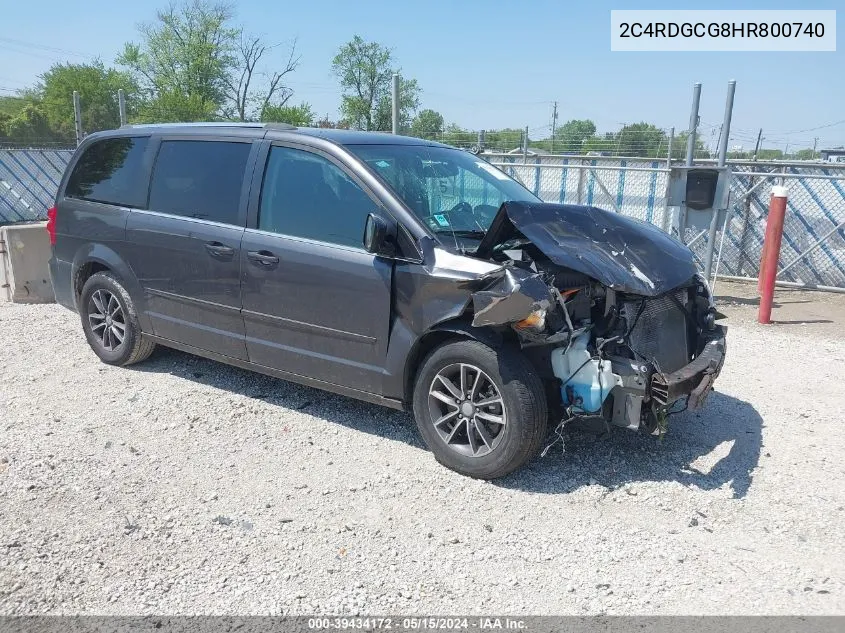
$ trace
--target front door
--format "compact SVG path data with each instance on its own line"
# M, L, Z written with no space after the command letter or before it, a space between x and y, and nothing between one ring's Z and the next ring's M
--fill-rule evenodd
M327 156L303 149L275 145L270 148L264 172L255 228L246 228L241 251L243 314L249 359L254 363L371 393L381 393L390 319L392 262L367 253L361 245L366 216L379 206L353 177Z
M248 190L245 177L253 146L250 141L166 139L161 142L151 180L148 210L133 211L128 219L126 235L130 264L144 289L148 313L156 335L202 349L240 359L247 359L241 305L240 274L242 241L244 230Z

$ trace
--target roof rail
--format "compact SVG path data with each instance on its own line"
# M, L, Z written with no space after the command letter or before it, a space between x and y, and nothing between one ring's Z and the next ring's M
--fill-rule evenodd
M229 127L252 128L287 130L294 130L298 127L286 123L272 122L263 123L259 122L191 122L189 123L157 123L135 124L128 124L122 125L120 129L137 128L168 127Z

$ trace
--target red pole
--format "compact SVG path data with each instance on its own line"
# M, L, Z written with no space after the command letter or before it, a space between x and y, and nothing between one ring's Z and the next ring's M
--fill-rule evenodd
M758 294L761 294L763 290L763 280L765 276L765 271L767 264L768 249L770 245L770 240L765 239L761 251L761 256L758 277Z
M758 322L762 324L770 324L774 291L787 204L787 187L777 185L772 188L769 212L766 227L764 246L763 264L760 275L760 302L758 316Z

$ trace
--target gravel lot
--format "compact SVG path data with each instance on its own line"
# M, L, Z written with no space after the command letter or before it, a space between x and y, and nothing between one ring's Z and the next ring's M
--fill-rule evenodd
M492 484L467 479L440 467L421 445L409 416L164 349L131 370L102 365L86 345L76 315L60 307L0 304L0 613L142 613L617 614L845 614L845 390L842 385L845 341L742 323L731 328L726 368L705 411L673 416L669 435L661 441L619 429L599 437L583 430L567 431L565 454L558 447L523 471Z

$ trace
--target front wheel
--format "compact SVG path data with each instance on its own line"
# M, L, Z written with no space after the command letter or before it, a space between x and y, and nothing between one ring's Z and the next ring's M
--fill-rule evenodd
M475 478L494 479L514 471L537 454L545 437L547 425L547 404L542 384L536 371L526 358L512 348L503 348L497 351L477 341L457 341L438 347L425 359L416 377L413 405L415 419L422 437L439 462L458 472Z

